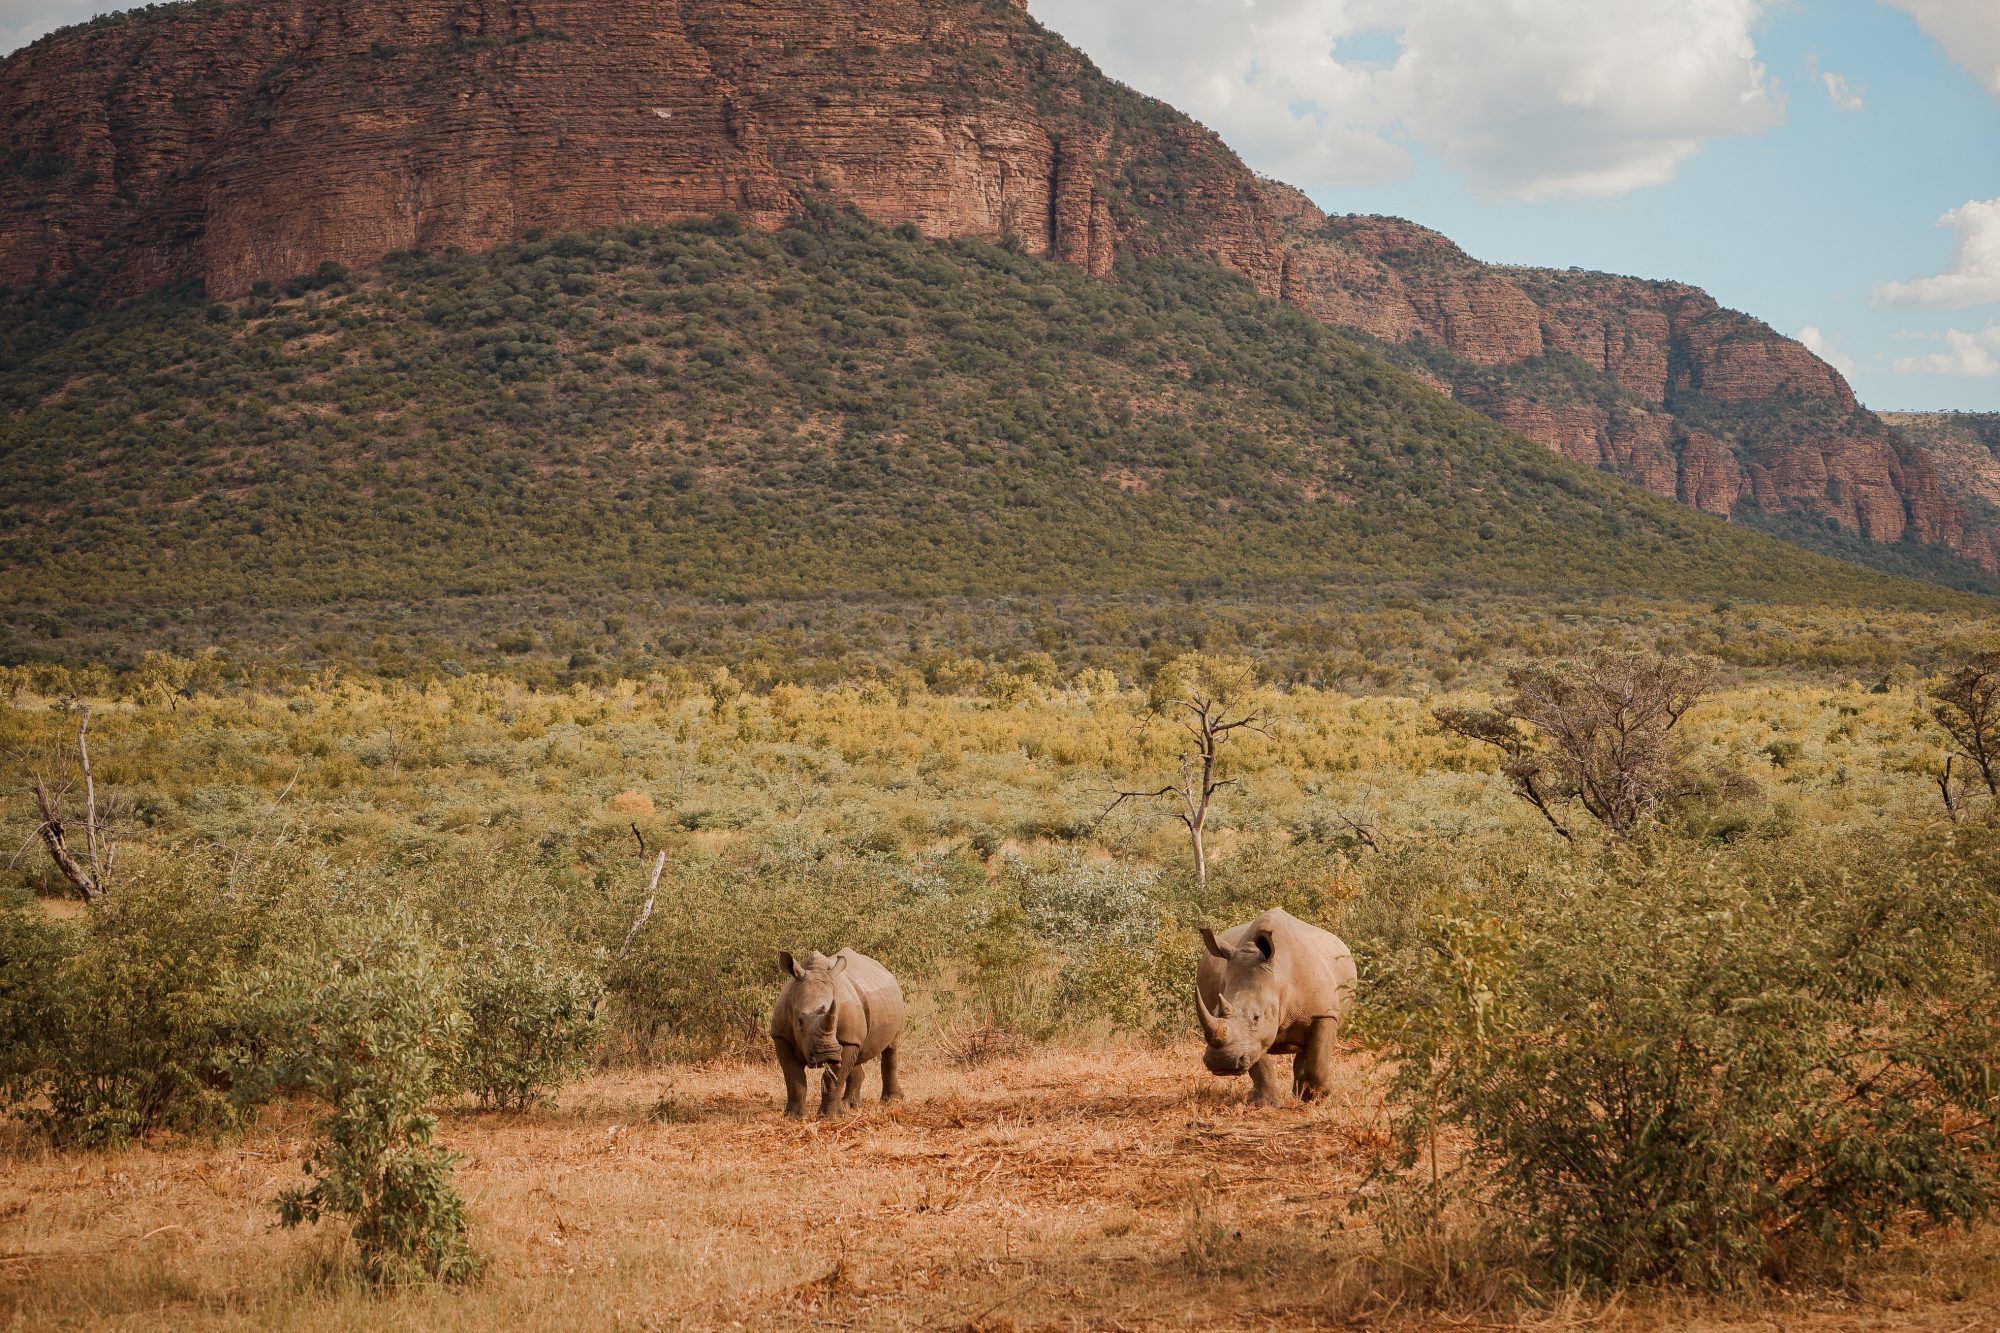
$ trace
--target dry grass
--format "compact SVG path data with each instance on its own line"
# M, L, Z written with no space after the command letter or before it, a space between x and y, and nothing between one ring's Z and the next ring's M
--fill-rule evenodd
M22 1329L487 1329L492 1328L1253 1329L1338 1326L1883 1330L2000 1328L1991 1234L1876 1261L1840 1295L1799 1296L1757 1309L1546 1299L1533 1310L1510 1306L1504 1270L1442 1281L1443 1255L1381 1258L1371 1228L1347 1212L1383 1130L1366 1060L1349 1056L1340 1094L1321 1106L1262 1113L1243 1103L1243 1084L1202 1074L1192 1050L1115 1049L999 1055L969 1070L935 1055L910 1060L908 1103L833 1123L783 1122L775 1070L729 1065L591 1079L539 1113L448 1116L443 1137L465 1155L459 1174L489 1271L469 1289L372 1295L346 1279L338 1237L273 1231L269 1198L296 1177L311 1110L280 1107L242 1141L64 1156L18 1141L0 1162L0 1326Z

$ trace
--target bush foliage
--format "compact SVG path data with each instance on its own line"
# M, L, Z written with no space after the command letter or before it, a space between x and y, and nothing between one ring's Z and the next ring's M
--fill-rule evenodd
M1383 938L1371 974L1371 1033L1397 1055L1391 1100L1399 1108L1397 1174L1422 1189L1437 1178L1439 1129L1465 1136L1464 1154L1442 1174L1559 1275L1608 1283L1657 1279L1714 1287L1796 1272L1820 1254L1878 1246L1894 1229L1982 1218L2000 1195L2000 1005L1994 986L2000 955L2000 900L1993 891L1991 834L1974 857L1950 840L1884 846L1813 837L1753 854L1701 852L1665 839L1593 862L1514 871L1436 898L1402 938Z
M1896 1228L1978 1218L1993 1198L1997 836L1974 811L1949 824L1933 780L1946 742L1912 669L1870 686L1725 678L1674 727L1676 763L1734 777L1620 838L1586 825L1564 843L1516 798L1491 749L1431 724L1436 707L1492 708L1477 690L1422 700L1289 685L1259 692L1260 729L1236 736L1210 828L1215 861L1204 884L1168 811L1135 805L1100 819L1123 776L1172 766L1179 739L1143 721L1175 682L1169 654L1137 681L1064 658L1059 644L1008 658L1004 690L977 663L941 655L933 672L812 687L717 670L546 691L487 675L409 683L332 677L259 691L225 681L99 706L92 738L99 777L134 814L117 893L75 917L41 905L48 877L13 869L0 924L0 1102L67 1145L226 1127L281 1087L328 1103L309 1184L287 1197L289 1218L343 1217L379 1279L466 1272L465 1224L430 1117L445 1097L528 1110L587 1063L761 1051L779 949L856 947L887 962L912 996L916 1043L969 1031L988 1047L1126 1032L1186 1037L1199 926L1229 926L1275 904L1341 931L1361 959L1368 1030L1391 1058L1401 1199L1462 1204L1559 1278L1729 1285L1877 1243ZM0 741L21 752L67 730L67 703L20 691L0 709ZM653 915L619 957L656 851L668 853ZM28 843L34 810L17 800L3 831ZM1442 1181L1429 1192L1433 1129Z
M333 1216L349 1219L365 1277L383 1283L469 1277L478 1265L468 1243L463 1203L451 1185L452 1154L432 1142L436 1122L428 1107L443 1088L462 1020L428 930L414 919L389 914L342 923L323 945L272 963L247 979L239 997L269 1036L254 1063L246 1066L247 1086L259 1095L279 1088L310 1093L331 1105L304 1164L314 1183L279 1195L279 1219L288 1228Z

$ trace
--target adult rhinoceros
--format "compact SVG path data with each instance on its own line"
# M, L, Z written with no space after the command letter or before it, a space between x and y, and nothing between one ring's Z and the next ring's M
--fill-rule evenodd
M1349 948L1335 935L1273 907L1246 923L1216 934L1204 926L1201 931L1206 948L1197 971L1197 1010L1208 1043L1203 1065L1218 1076L1250 1073L1254 1104L1282 1105L1272 1056L1294 1055L1293 1093L1308 1102L1325 1093L1340 1017L1353 997L1357 973Z
M805 1116L808 1068L824 1067L819 1114L828 1118L859 1107L865 1063L880 1056L884 1102L901 1099L895 1050L905 1021L905 1005L897 981L883 965L846 947L830 959L815 951L800 961L787 951L779 954L780 967L787 980L774 1009L770 1030L787 1089L786 1116L796 1118Z

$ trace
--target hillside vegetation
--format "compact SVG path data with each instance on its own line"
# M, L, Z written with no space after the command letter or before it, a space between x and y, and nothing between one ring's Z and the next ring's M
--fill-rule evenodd
M50 621L156 626L218 602L262 608L619 589L743 598L852 589L914 595L1394 578L1881 604L1970 605L1735 530L1560 459L1409 381L1378 358L1211 266L1166 260L1131 263L1111 285L1000 246L930 241L825 212L773 235L717 224L540 239L479 256L397 257L366 278L332 268L234 304L162 297L107 315L53 298L15 299L0 327L0 563L10 574L6 610L16 637Z

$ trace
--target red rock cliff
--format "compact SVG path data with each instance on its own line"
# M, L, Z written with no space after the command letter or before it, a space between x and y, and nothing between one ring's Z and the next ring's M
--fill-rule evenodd
M2000 532L1976 518L1941 485L1931 455L1860 406L1842 376L1804 347L1684 284L1480 264L1439 234L1395 218L1325 216L1289 187L1266 186L1286 236L1285 297L1319 317L1416 351L1418 368L1462 400L1568 457L1612 470L1647 488L1727 518L1747 502L1770 514L1802 513L1878 541L1913 540L1950 547L1992 568L2000 568Z
M526 232L735 212L757 226L792 217L809 191L936 235L1018 236L1030 247L1108 273L1117 245L1109 201L1100 189L1113 152L1163 154L1142 135L1114 150L1106 132L1081 115L1077 82L1097 78L1080 56L1041 35L1012 6L900 0L259 0L56 35L7 60L0 85L0 255L0 282L58 278L88 264L109 273L114 296L193 276L222 297L332 261L366 265L399 248L486 247ZM1188 161L1225 166L1220 185L1190 183L1214 207L1203 226L1213 249L1248 271L1276 245L1245 174L1214 137L1182 121L1167 128ZM1256 235L1231 236L1232 207Z
M89 271L113 299L192 277L223 297L333 261L362 267L397 249L483 248L522 234L735 211L753 225L776 226L814 195L935 235L1017 236L1028 249L1109 274L1121 251L1207 254L1324 320L1425 352L1414 373L1557 450L1719 515L1745 504L1809 513L1871 537L1947 543L1996 567L1996 540L1939 489L1925 455L1857 406L1841 377L1799 345L1681 285L1479 265L1444 237L1393 218L1327 218L1297 191L1256 179L1210 131L1109 81L1005 0L241 0L58 33L0 63L0 283L23 284Z

